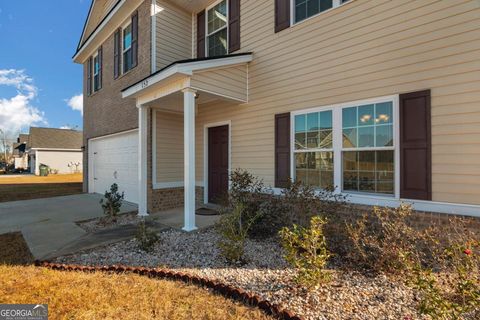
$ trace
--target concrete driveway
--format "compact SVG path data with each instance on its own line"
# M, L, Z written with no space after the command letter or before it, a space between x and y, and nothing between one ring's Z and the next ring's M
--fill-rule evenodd
M75 222L103 216L103 211L99 203L102 196L94 194L79 194L68 196L0 203L0 234L16 231L21 231L32 253L36 259L41 259L48 256L72 242L87 234L84 230L77 226ZM135 204L124 202L121 209L121 213L129 212L137 210L137 206Z

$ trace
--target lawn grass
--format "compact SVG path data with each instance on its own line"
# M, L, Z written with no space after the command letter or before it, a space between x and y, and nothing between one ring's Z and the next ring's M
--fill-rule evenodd
M28 264L33 262L34 258L29 249L25 241L21 232L11 232L13 233L0 234L0 264Z
M44 198L77 194L82 192L82 174L69 174L67 175L50 175L46 177L34 176L35 175L9 176L0 176L0 202L24 200Z
M171 320L190 319L272 319L259 310L248 307L197 287L170 281L153 279L132 274L111 274L97 273L63 272L34 267L6 266L0 265L0 296L3 303L25 303L36 304L45 303L49 305L49 315L51 319L167 319Z

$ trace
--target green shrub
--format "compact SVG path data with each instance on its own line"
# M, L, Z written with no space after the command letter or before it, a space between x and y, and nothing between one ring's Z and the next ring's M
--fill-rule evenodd
M243 214L246 218L257 217L249 232L249 236L259 238L271 237L277 235L280 229L296 224L304 226L308 225L310 220L313 216L321 213L329 216L336 214L345 203L345 196L335 193L333 187L322 190L304 184L300 182L289 182L289 183L280 196L274 196L272 190L265 187L264 182L247 171L241 169L237 169L230 175L231 185L227 206L232 210L237 204L241 203L244 209Z
M120 211L124 197L124 193L122 191L121 195L118 191L118 185L115 183L111 185L110 191L106 191L104 195L104 199L101 199L100 202L105 215L111 220L115 221L117 216Z
M153 231L147 228L144 218L138 225L137 232L135 238L137 240L140 249L146 252L152 252L154 247L155 243L157 243L159 239L156 233Z
M220 220L217 224L216 227L221 237L218 243L222 256L232 263L240 263L244 261L244 253L245 243L250 229L258 218L258 214L254 216L245 214L245 206L241 203L237 203L232 212L230 213L223 214Z
M285 227L281 230L280 234L282 245L285 251L285 259L294 267L299 271L296 279L298 283L309 288L313 287L320 283L325 282L329 280L329 273L324 270L327 262L331 255L327 248L326 240L322 230L327 222L325 219L319 216L313 216L309 227L302 227L294 224L292 228Z
M420 293L419 312L423 314L428 315L434 319L458 319L468 314L476 319L480 318L480 241L476 240L472 240L466 243L457 242L445 248L438 258L442 263L440 272L433 272L431 268L425 267L418 261L414 262L409 273L410 277L407 282L409 284Z

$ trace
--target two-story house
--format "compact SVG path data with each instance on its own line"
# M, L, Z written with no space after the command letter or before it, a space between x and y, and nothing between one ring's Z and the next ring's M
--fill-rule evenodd
M175 207L184 207L185 230L195 230L195 203L214 202L228 190L230 170L243 168L258 176L279 192L291 178L320 188L333 185L353 203L396 206L402 201L410 203L419 210L480 216L480 0L409 0L403 1L367 0L94 0L73 60L84 65L84 98L85 190L102 194L114 182L118 183L127 200L138 203L140 215Z

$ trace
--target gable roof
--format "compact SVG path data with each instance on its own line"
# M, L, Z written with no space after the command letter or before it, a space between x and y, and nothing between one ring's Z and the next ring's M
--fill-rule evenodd
M83 144L83 135L82 131L66 129L46 128L32 127L31 126L30 131L29 140L27 146L30 150L32 148L36 149L38 148L47 149L81 149Z
M19 134L18 141L18 143L27 143L29 138L29 135L27 134Z
M90 6L87 17L85 21L83 29L77 47L76 54L80 50L83 45L93 34L96 30L109 15L120 2L122 0L92 0ZM110 9L103 14L106 8ZM100 5L103 4L103 7ZM103 2L100 4L98 3Z

